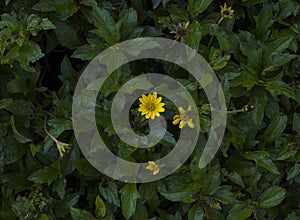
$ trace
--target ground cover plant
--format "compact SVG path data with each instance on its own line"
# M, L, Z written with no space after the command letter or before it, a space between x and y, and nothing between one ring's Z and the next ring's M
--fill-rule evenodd
M174 219L241 220L246 219L295 220L300 219L300 70L299 55L300 33L300 2L295 0L198 0L30 0L0 0L0 182L0 219L76 219ZM124 159L136 162L149 162L148 171L155 175L160 172L154 161L164 156L172 149L178 138L182 127L187 126L193 130L195 125L188 116L189 107L177 109L170 100L153 93L151 100L156 100L153 112L148 111L149 95L143 97L132 106L130 122L133 129L139 134L149 133L147 122L153 117L164 116L168 123L168 132L157 146L149 149L137 149L121 141L115 133L110 120L110 108L114 95L125 82L140 74L148 72L159 72L174 78L187 88L197 105L200 121L200 133L196 147L188 161L173 174L163 179L148 183L126 183L114 180L97 171L82 155L73 133L71 115L72 97L79 76L90 61L105 49L117 43L138 37L162 37L181 42L198 51L212 67L222 85L228 109L226 131L221 147L212 162L203 169L199 169L198 163L210 129L210 107L203 89L187 72L173 64L156 60L142 60L126 64L113 73L99 93L96 117L99 131L114 153Z

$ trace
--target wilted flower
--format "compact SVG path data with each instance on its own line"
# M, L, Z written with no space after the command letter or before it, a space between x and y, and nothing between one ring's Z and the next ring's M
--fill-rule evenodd
M153 175L155 175L160 172L158 171L160 170L157 164L153 161L148 161L148 165L149 164L146 168L148 170L152 171L153 173Z
M180 40L180 42L183 42L184 38L190 31L191 30L187 30L187 29L189 25L189 21L185 23L183 22L179 23L176 27L176 25L174 25L175 31L172 31L169 33L174 34L175 34L174 38L176 39L174 40Z
M181 107L178 108L180 114L176 114L173 118L173 125L175 125L179 123L179 128L181 129L187 124L190 128L194 128L195 127L193 121L193 120L190 115L191 107L190 105L189 105L187 110L185 110Z

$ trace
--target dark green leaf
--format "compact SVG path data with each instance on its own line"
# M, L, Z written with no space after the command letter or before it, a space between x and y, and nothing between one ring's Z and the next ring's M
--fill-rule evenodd
M194 0L189 0L188 3L188 11L191 13L201 13L205 11L208 6L212 3L212 0L200 0L202 1Z
M282 202L285 197L286 191L284 188L277 186L273 186L269 188L260 195L258 199L258 206L261 208L269 208L274 207L278 205Z
M234 205L232 209L231 209L227 218L227 220L242 220L247 219L251 216L253 211L253 207L250 200L247 200L242 203Z
M137 200L140 196L140 195L136 188L136 184L128 183L120 190L121 195L122 209L123 217L124 215L125 219L130 219L133 214L134 214L136 210L136 206Z

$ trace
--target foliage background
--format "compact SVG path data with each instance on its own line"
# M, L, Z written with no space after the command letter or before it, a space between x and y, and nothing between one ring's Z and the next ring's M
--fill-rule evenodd
M293 0L228 0L227 4L233 7L234 13L232 18L225 19L218 25L221 16L219 7L226 2L217 0L120 0L106 1L84 0L0 0L0 7L0 81L0 182L1 186L0 219L176 219L238 219L300 219L300 73L299 54L300 32L300 2ZM252 113L229 113L226 134L216 158L204 169L198 169L197 165L210 128L205 95L202 90L188 75L174 65L152 61L143 61L124 66L107 81L104 95L99 96L99 123L100 132L111 140L112 150L121 157L134 161L138 158L151 159L159 158L170 150L177 138L179 131L173 127L157 148L146 151L136 151L118 140L106 118L113 95L126 80L149 70L162 72L178 79L187 87L196 101L200 111L201 131L196 149L189 161L172 175L162 180L150 183L132 184L115 181L103 175L93 168L82 155L74 138L71 123L72 94L80 73L91 59L110 45L132 38L150 36L158 36L172 39L174 35L170 33L178 23L190 21L184 42L201 53L209 62L217 74L225 92L228 109L233 112L249 103L255 107ZM45 133L44 122L50 133L60 142L56 142ZM173 113L165 117L170 120L176 108ZM142 127L140 131L147 131L147 127ZM132 114L138 114L133 108Z

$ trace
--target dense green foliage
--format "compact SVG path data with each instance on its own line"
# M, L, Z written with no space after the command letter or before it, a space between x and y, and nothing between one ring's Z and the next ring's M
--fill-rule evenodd
M300 219L300 65L299 61L300 35L300 3L295 0L228 0L227 4L234 10L232 17L225 17L221 20L221 7L226 2L218 0L114 0L110 1L82 0L0 0L0 144L0 219L76 219L190 219L236 220L249 219L278 219L295 220ZM186 86L199 107L201 132L197 146L190 159L172 175L159 181L139 184L124 183L110 179L93 168L81 153L72 131L71 113L72 95L80 74L89 61L106 48L119 42L138 37L162 37L173 39L177 28L177 39L199 51L211 65L222 84L229 112L226 131L221 148L212 162L205 169L199 169L197 165L208 136L210 121L208 103L204 92L187 73L173 64L156 61L141 61L126 65L112 75L99 97L98 115L99 131L110 145L112 151L122 158L133 161L144 160L154 160L167 154L175 143L180 131L177 126L172 126L172 116L178 112L169 100L163 100L173 111L164 115L170 124L167 135L155 148L138 150L125 144L116 136L109 120L110 108L113 96L128 79L145 72L160 72L175 78ZM132 126L138 132L147 132L144 118L133 108ZM186 31L178 33L178 23L190 21ZM248 104L255 106L252 112L235 111Z

